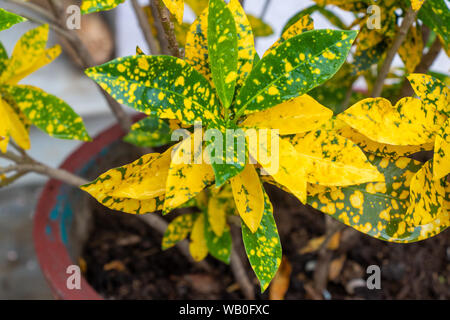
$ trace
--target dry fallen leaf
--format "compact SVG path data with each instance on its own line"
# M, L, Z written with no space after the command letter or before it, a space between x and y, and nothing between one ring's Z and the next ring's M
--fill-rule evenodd
M126 268L124 264L120 261L118 260L114 260L104 265L103 268L106 271L115 270L120 271L124 271Z
M314 252L318 250L326 239L325 235L323 236L317 237L310 240L307 245L300 250L300 254L305 254ZM335 250L339 247L341 232L336 232L331 238L327 246L327 248L331 250Z
M287 258L283 255L282 261L277 273L273 279L270 288L269 296L270 300L283 300L289 287L290 280L290 276L292 271L292 267L290 263Z

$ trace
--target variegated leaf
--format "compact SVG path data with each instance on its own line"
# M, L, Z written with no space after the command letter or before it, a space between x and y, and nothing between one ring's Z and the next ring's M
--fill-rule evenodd
M419 145L431 142L434 140L436 133L442 125L445 120L444 116L437 113L428 104L424 104L418 99L408 97L400 100L394 108L389 101L383 98L370 98L362 100L339 115L337 118L342 120L359 132L376 142L395 145Z
M144 156L131 164L109 170L101 175L94 181L86 185L79 187L90 194L106 207L115 210L133 214L144 214L154 212L163 208L165 186L165 182L170 161L170 150L161 155L157 154L149 154Z
M273 50L256 65L245 82L236 99L237 116L267 109L277 105L283 102L302 95L313 88L319 85L335 74L344 62L356 35L356 31L312 30L289 39Z
M234 200L236 205L237 210L239 213L241 218L253 234L257 231L260 225L264 209L264 199L263 188L258 175L253 165L247 164L241 173L230 180L232 188Z
M409 29L408 34L406 38L400 47L398 51L401 58L405 65L406 71L409 73L413 72L420 62L422 58L422 53L424 46L420 29L416 26Z
M384 181L384 176L368 160L362 151L351 141L335 133L324 130L316 130L303 135L296 135L291 141L299 156L302 157L307 164L307 182L312 183L329 186L345 186L373 182Z
M295 134L310 131L317 128L333 116L333 111L323 106L314 99L307 95L304 95L285 102L266 110L248 115L244 121L239 125L243 127L252 127L262 129L278 129L281 136L282 135Z
M417 96L420 98L425 105L435 108L438 111L450 117L450 91L446 84L434 77L426 74L419 74L415 73L408 76L408 79Z
M207 244L205 236L205 230L204 223L205 223L203 214L199 214L195 221L191 232L189 248L191 255L195 261L200 261L207 257L208 251Z
M228 109L232 102L234 97L238 67L238 43L236 25L232 12L226 5L223 0L210 0L209 4L208 25L208 29L207 33L209 61L213 82L224 109Z
M125 1L126 0L83 0L81 7L81 13L84 14L96 12L101 11L109 10L114 8Z
M162 243L162 250L168 249L174 246L179 242L187 238L193 227L195 219L197 218L197 214L182 214L174 219L169 223L167 228L163 236Z
M221 237L224 231L226 224L227 210L230 204L233 201L231 196L225 197L221 196L221 194L212 192L212 194L210 195L207 207L207 213L208 223L211 227L212 231L214 232L216 236ZM229 186L228 184L223 187Z
M229 225L225 225L221 235L219 236L213 231L212 226L209 221L207 212L205 213L204 222L204 234L208 251L212 256L225 263L229 264L230 260L230 256L232 248L232 242L230 230L228 226Z
M449 24L446 22L450 20L450 11L447 4L445 0L428 0L423 3L421 10L419 10L418 15L419 19L423 21L423 23L439 35L444 41L444 48L448 48L448 43L450 39L450 35Z
M30 143L28 129L22 120L20 116L16 111L8 102L0 98L0 113L2 116L0 123L0 136L3 136L4 138L0 143L0 151L4 153L6 150L9 140L9 136L22 148L26 150L30 148Z
M8 54L2 43L0 41L0 77L4 70L5 70L8 59L9 59Z
M167 144L171 142L171 137L172 131L180 128L180 123L176 120L163 120L156 118L151 117L147 117L132 125L130 132L124 137L124 141L135 145L141 147L159 147Z
M208 8L206 8L201 15L200 14L194 22L193 22L187 35L185 51L185 61L186 61L201 74L210 82L212 83L211 72L209 64L208 49L207 31L208 27Z
M176 19L179 24L182 24L183 20L184 10L184 0L162 0L168 9L171 13Z
M91 140L86 130L81 117L75 113L71 107L61 99L47 93L36 87L25 85L17 85L15 86L0 86L0 91L5 90L10 94L20 109L26 116L31 123L51 136L60 139L71 139L85 141Z
M16 14L7 11L1 8L0 9L0 31L7 29L18 23L20 23L25 21L28 20Z
M242 222L242 236L248 258L253 269L260 283L262 293L266 290L276 273L281 262L282 254L282 249L276 224L273 215L273 209L269 198L264 191L264 210L262 219L258 230L254 233L250 230L244 222Z
M61 48L57 45L49 49L45 49L47 41L49 28L48 25L42 25L38 27L30 30L23 35L16 44L10 59L7 63L6 68L0 77L0 83L7 84L15 84L25 77L54 60L61 52Z
M167 119L177 119L188 125L193 125L195 121L203 121L207 123L215 120L219 115L219 103L215 94L208 81L185 61L171 56L147 56L139 55L119 58L100 66L87 69L85 73L95 81L118 101L145 113L154 116Z
M433 175L435 180L440 179L450 174L450 118L449 118L439 132L436 138L435 143L433 165Z

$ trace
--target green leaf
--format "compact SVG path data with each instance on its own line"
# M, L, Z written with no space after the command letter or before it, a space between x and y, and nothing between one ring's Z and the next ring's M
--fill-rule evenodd
M393 242L415 242L426 237L426 230L419 227L412 226L406 222L406 215L409 205L409 186L414 175L421 167L421 163L405 157L401 157L397 159L377 157L369 154L369 159L385 177L385 182L368 183L346 187L321 187L310 185L310 194L308 202L311 206L329 215L341 222L359 231L378 239Z
M0 41L0 77L2 73L6 68L6 64L8 59L9 59L8 54L2 43Z
M444 0L427 0L423 5L418 14L419 19L420 19L431 29L440 35L445 42L446 47L450 39L450 34L448 21L450 21L450 11L447 5Z
M124 137L124 141L135 145L139 147L159 147L167 144L171 142L171 137L172 131L179 128L176 120L164 120L156 118L151 117L147 117L134 124L131 128L130 132Z
M348 27L344 24L340 18L331 11L323 7L316 5L314 5L300 11L290 18L286 24L283 28L282 33L283 33L293 25L304 16L306 15L310 15L315 12L317 11L318 12L326 18L335 26L339 29L347 29Z
M377 64L380 60L384 53L388 47L387 41L383 40L375 45L366 49L360 50L358 47L354 55L354 59L352 75L356 75L368 70L373 65Z
M51 136L60 139L70 139L85 141L91 141L80 116L76 114L69 105L59 98L45 92L39 88L27 85L21 85L11 86L5 85L0 87L0 91L5 90L11 95L18 106L30 121L34 125Z
M213 89L206 79L186 62L180 59L169 56L147 56L139 55L119 58L100 66L87 69L85 73L96 82L119 102L127 105L154 117L169 119L177 119L187 125L193 125L195 121L203 121L208 124L219 117L219 103Z
M228 109L233 100L237 78L238 64L238 59L237 34L235 20L230 10L226 5L223 0L210 0L209 6L208 23L208 48L209 60L213 81L218 95L224 108Z
M262 220L259 229L253 234L243 221L241 222L243 242L244 242L246 252L251 265L261 285L261 291L264 292L275 275L281 262L282 250L277 228L273 215L273 208L267 195L264 191L265 202L265 206Z
M81 13L84 14L96 12L101 11L109 10L114 8L125 1L126 0L83 0L81 7Z
M0 31L7 29L16 24L19 23L26 21L27 19L13 13L11 13L1 8L0 9Z
M226 226L221 236L219 238L212 229L206 212L205 211L204 224L204 228L206 242L209 253L214 257L228 265L230 261L231 247L232 244L230 231L228 226Z
M198 214L182 214L170 222L163 236L162 243L162 250L168 249L174 246L179 242L187 238L187 237L191 231L195 221Z
M243 114L264 110L301 95L324 82L335 74L346 60L347 55L356 36L356 31L313 30L303 33L288 40L265 56L254 68L245 82L237 98L236 104L238 109L237 118Z

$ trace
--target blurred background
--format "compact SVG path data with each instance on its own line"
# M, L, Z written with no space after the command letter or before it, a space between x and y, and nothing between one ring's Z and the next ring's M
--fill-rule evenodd
M35 258L32 240L32 219L35 205L41 189L47 178L34 174L29 174L11 186L0 190L0 299L48 299L52 298ZM70 104L75 111L83 117L89 133L94 137L106 128L112 125L115 121L103 97L92 83L79 69L66 52L52 63L26 78L20 83L38 86L44 90L61 98ZM137 45L145 51L149 52L136 20L130 3L126 1L115 10L106 14L108 24L97 25L95 20L86 22L87 29L82 24L82 29L93 42L93 48L98 47L99 62L107 56L124 56L134 54ZM259 0L245 0L245 11L263 19L274 31L273 35L257 39L257 51L261 55L277 40L283 27L291 16L302 9L313 5L314 1L302 0L276 0L271 1ZM30 155L36 159L52 166L57 166L81 143L73 141L63 141L52 138L32 127L31 132L31 146ZM10 29L0 32L0 40L10 54L14 45L21 35L36 24L26 22L14 26ZM449 73L450 61L442 50L430 70ZM312 14L316 29L333 28L331 24L320 15ZM353 21L353 15L334 7L333 11L346 23ZM191 23L195 16L187 6L184 21ZM394 66L402 66L401 58L395 57ZM55 35L51 33L49 46L57 41ZM0 7L8 9L8 4L0 0ZM364 81L358 81L356 85L364 90Z

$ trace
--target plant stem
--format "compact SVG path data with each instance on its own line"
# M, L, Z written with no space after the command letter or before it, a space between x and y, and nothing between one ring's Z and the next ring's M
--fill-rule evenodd
M151 30L151 27L145 13L142 9L137 0L131 0L131 3L133 7L136 16L142 32L145 38L149 48L152 55L158 55L162 52L160 52L160 48Z
M398 50L405 39L407 35L409 29L413 23L417 14L412 8L408 8L399 30L397 34L392 45L387 52L386 57L380 70L375 84L372 93L372 97L377 97L381 95L384 83L385 80L389 72L391 65Z
M168 42L168 48L172 56L178 57L179 58L183 58L181 52L179 48L174 29L174 25L170 18L169 10L164 6L160 0L156 0L155 3L158 14L163 27L165 32L166 38Z

